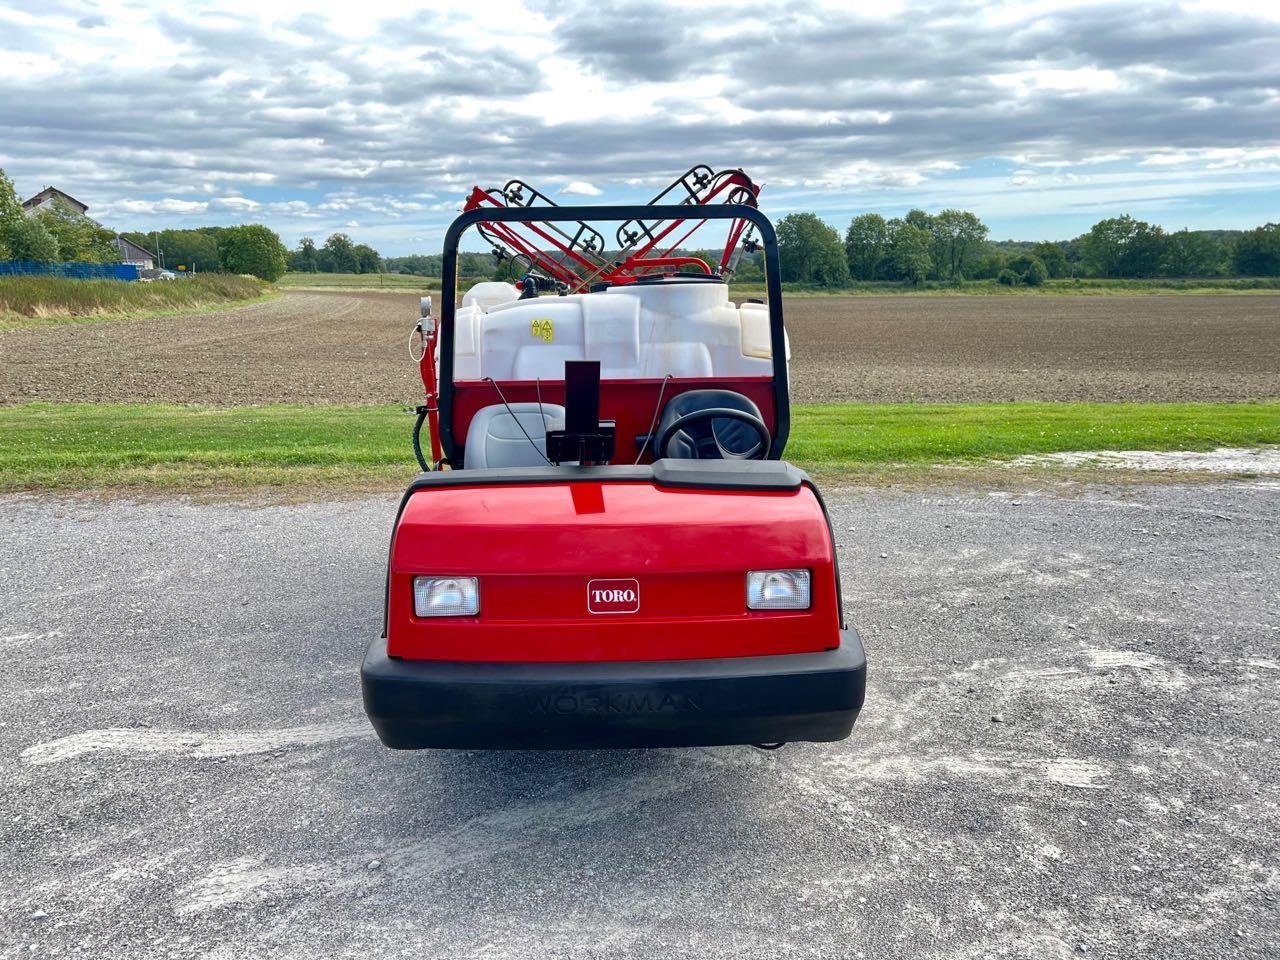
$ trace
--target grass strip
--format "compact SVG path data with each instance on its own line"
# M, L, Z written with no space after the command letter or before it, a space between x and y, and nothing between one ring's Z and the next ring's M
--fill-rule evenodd
M1280 442L1280 402L1230 404L1196 403L1025 403L848 404L808 405L797 409L787 456L818 475L834 475L871 465L952 463L1010 458L1025 454L1073 451L1133 450L1206 450L1221 446L1250 446Z
M440 277L424 277L406 274L368 273L364 274L341 274L290 272L279 279L278 284L284 288L355 290L385 290L406 292L410 293L431 288L438 289L440 285ZM479 280L475 279L464 279L460 285L463 290Z
M0 407L0 491L119 488L191 491L287 487L299 490L388 488L402 484L416 469L410 446L411 417L399 406L266 406L223 408L145 404L30 404ZM1280 402L1238 404L836 404L795 407L787 458L822 478L837 481L871 473L884 478L897 469L985 463L1029 453L1113 450L1193 450L1280 443Z
M211 274L195 277L145 283L114 280L91 280L44 276L0 276L0 329L38 324L124 317L138 317L232 306L260 299L272 292L272 286L253 278L233 275Z

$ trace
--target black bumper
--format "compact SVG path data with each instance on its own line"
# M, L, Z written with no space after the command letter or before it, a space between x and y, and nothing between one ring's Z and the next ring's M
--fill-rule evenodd
M848 736L865 699L866 657L857 632L845 629L839 649L820 653L685 661L519 664L401 660L387 657L385 638L372 642L361 667L364 708L383 743L390 748L547 749L685 746L840 740Z

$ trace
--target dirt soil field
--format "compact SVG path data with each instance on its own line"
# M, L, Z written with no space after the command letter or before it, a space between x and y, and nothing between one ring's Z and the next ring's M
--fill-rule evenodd
M1084 401L1231 401L1280 396L1280 296L1225 296L1071 297L791 297L786 304L793 354L793 398L797 401ZM290 291L274 301L208 314L0 331L0 404L43 400L192 402L228 405L268 402L418 402L422 389L407 351L407 337L418 311L415 295L365 292Z
M793 389L798 402L837 401L1231 401L1280 396L1280 296L1158 296L1112 299L1058 296L1054 297L974 297L794 298L785 302L793 352Z

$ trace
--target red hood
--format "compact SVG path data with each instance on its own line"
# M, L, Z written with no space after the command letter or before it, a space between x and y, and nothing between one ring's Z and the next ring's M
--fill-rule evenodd
M821 651L839 646L839 615L833 549L828 524L814 491L806 485L790 491L672 489L649 482L580 482L458 486L418 490L408 497L392 543L388 622L388 654L415 659L515 662L698 659ZM481 610L476 617L418 619L413 614L412 577L431 574L479 577ZM812 572L812 606L806 611L747 611L744 601L747 570L808 567ZM598 585L594 603L588 591L591 580L618 581Z

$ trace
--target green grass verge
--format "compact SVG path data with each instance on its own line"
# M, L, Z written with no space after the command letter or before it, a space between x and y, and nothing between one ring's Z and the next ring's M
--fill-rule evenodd
M112 280L90 280L43 276L0 276L0 329L44 323L60 323L108 318L150 316L239 305L263 298L274 289L258 279L236 275L210 274L197 277L143 283Z
M395 406L276 406L220 408L153 405L32 404L0 408L0 490L105 488L215 490L287 487L303 496L329 489L374 489L397 485L415 470L409 439L412 418ZM824 478L835 480L905 468L979 463L1031 453L1117 449L1186 450L1280 442L1280 402L1246 404L840 404L796 407L787 458Z
M440 278L423 277L397 274L335 274L291 272L285 274L278 282L280 286L287 288L384 290L399 291L409 293L431 289L439 289ZM474 280L463 280L461 286L462 290L478 280Z
M1071 403L919 404L840 404L803 406L794 418L788 458L821 475L855 471L866 466L894 463L927 464L1010 458L1024 454L1072 451L1130 450L1204 450L1216 447L1280 443L1280 402L1234 404L1184 403L1139 404Z

